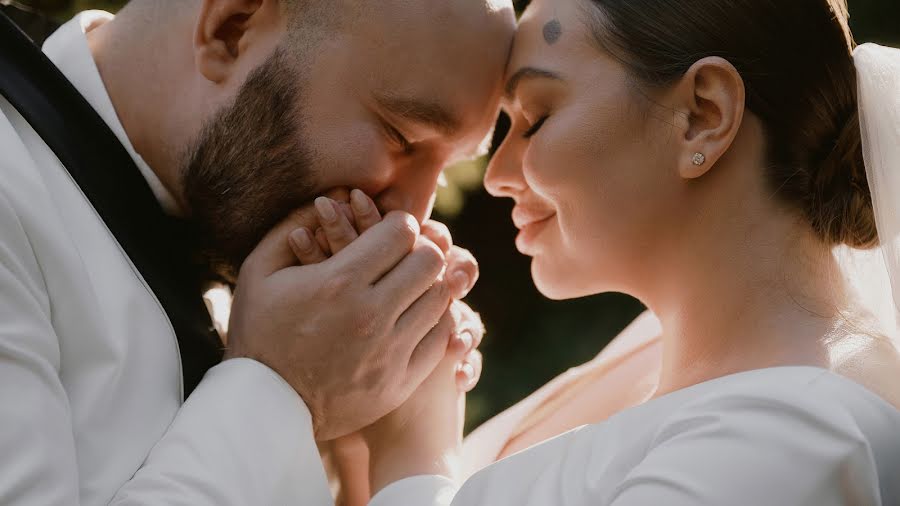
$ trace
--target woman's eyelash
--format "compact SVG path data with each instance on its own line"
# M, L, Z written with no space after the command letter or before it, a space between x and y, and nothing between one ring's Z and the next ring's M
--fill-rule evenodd
M524 138L528 139L535 135L549 117L548 115L543 116L536 122L527 130L522 134Z

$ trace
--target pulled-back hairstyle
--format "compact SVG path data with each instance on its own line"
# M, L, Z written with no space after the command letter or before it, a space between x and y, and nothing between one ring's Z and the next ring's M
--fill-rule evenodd
M766 134L766 177L772 190L784 202L800 209L820 238L828 244L844 244L865 249L878 244L871 197L866 179L857 111L856 75L852 57L854 43L849 29L846 0L586 0L587 16L598 46L622 62L639 86L658 87L669 85L685 74L693 64L704 57L719 56L729 61L741 74L746 90L746 108L761 120Z

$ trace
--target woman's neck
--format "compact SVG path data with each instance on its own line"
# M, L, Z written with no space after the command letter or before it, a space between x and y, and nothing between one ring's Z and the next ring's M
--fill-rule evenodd
M663 360L658 395L725 375L747 370L786 365L829 366L826 338L840 332L843 310L847 306L845 290L840 270L829 249L814 238L812 232L795 218L779 213L758 212L743 215L766 218L736 226L732 219L715 234L706 234L707 244L692 240L670 276L660 284L646 301L661 320L663 331Z

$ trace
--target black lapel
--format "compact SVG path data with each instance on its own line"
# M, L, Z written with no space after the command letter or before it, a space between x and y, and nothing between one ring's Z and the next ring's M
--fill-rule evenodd
M185 227L166 215L127 151L92 107L47 57L4 15L0 12L0 92L30 124L65 166L160 301L174 328L180 347L186 396L194 389L207 370L221 360L223 351L221 340L213 327L201 296L202 282L190 259L190 251L180 231Z

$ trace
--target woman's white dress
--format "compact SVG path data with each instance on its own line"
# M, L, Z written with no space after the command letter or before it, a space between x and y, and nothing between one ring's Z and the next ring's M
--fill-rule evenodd
M374 497L369 506L656 506L758 506L900 505L900 411L860 385L835 373L812 367L778 367L730 375L680 390L623 412L600 424L581 427L503 460L474 475L460 488L441 476L421 476L404 479L385 488Z

